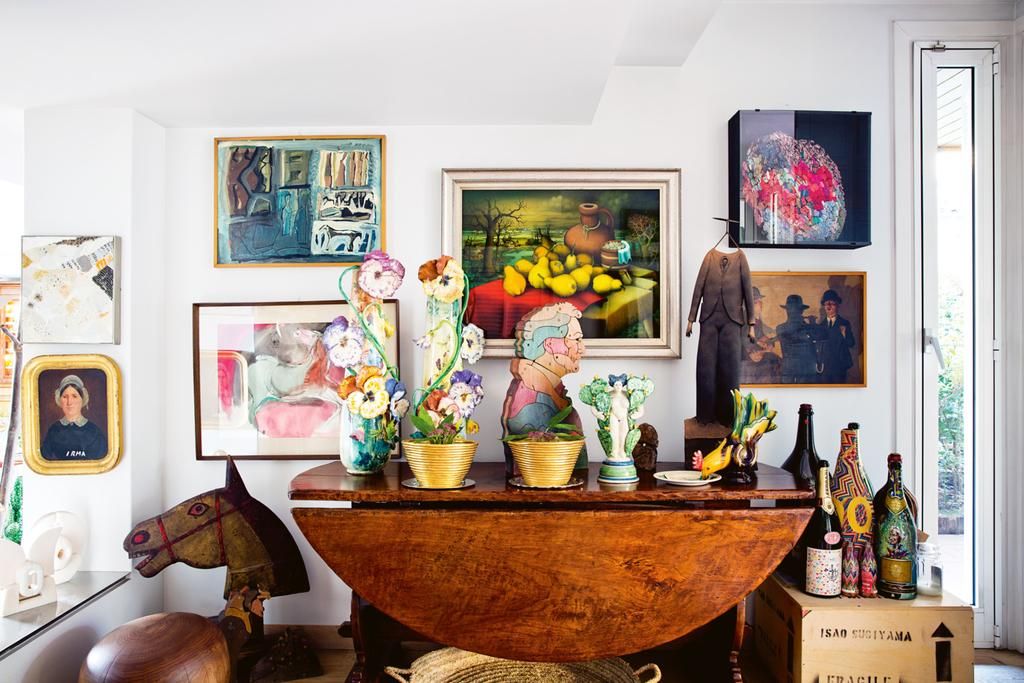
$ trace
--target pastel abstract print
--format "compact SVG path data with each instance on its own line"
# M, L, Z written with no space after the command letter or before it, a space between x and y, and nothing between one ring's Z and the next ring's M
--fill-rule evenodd
M119 343L119 239L112 236L83 236L73 237L27 236L23 238L21 340L26 343Z
M384 136L293 139L216 139L216 265L344 264L361 262L366 252L384 248Z

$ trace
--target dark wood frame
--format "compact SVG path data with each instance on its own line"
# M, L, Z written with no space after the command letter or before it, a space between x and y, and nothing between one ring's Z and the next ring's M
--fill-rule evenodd
M200 397L199 334L200 310L205 307L281 306L297 306L348 305L348 301L334 300L255 302L201 302L192 304L193 407L196 460L225 460L227 456L207 455L202 454L202 425ZM236 460L337 460L340 455L336 452L324 454L251 455L230 455ZM383 304L394 304L396 311L395 319L391 321L395 329L395 337L400 340L400 308L398 298L383 299ZM396 344L396 355L393 365L400 370L400 344ZM394 453L392 458L399 457Z

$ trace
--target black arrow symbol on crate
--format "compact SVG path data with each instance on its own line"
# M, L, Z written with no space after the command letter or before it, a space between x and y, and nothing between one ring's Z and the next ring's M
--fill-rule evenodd
M936 675L935 680L938 682L950 682L953 680L952 673L952 643L948 640L937 640L940 639L953 639L954 635L943 622L940 623L933 633L931 638L935 639L935 657Z

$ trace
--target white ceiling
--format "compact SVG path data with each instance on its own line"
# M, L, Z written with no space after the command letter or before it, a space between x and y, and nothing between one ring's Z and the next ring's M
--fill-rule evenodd
M291 0L173 0L0 0L0 104L19 108L77 104L132 107L166 126L221 126L434 124L586 123L591 120L611 68L616 65L681 65L721 0Z

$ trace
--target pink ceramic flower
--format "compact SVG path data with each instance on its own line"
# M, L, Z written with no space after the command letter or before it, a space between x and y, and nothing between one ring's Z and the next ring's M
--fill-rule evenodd
M400 286L405 274L405 268L399 261L378 250L374 250L367 254L358 272L358 284L360 288L372 297L379 299L385 299L393 296Z

